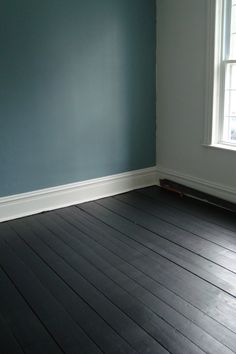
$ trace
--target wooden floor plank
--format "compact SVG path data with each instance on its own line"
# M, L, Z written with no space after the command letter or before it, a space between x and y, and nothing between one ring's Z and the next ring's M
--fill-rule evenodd
M162 189L156 186L152 186L152 187L140 189L138 192L147 195L153 199L161 202L175 208L183 211L187 214L192 215L201 219L222 227L225 231L229 230L235 232L236 232L236 228L235 213L212 205L187 196L180 197L174 193L169 192Z
M166 221L164 221L157 216L152 215L124 202L128 197L123 196L118 199L116 198L108 198L98 201L98 204L103 206L124 217L138 225L171 242L204 258L204 259L198 258L203 264L205 258L206 259L218 265L235 274L231 274L227 272L222 272L222 279L229 279L230 284L232 282L236 284L236 253L235 253L200 237L194 234L184 230ZM212 270L217 274L221 273L221 269L219 267L218 270L214 269ZM212 267L209 261L209 267ZM193 259L192 255L189 256Z
M0 317L0 338L1 352L5 354L24 354L24 352L16 338L14 336L11 330L11 329L1 314Z
M174 330L174 328L139 301L123 288L112 279L107 276L82 256L71 248L67 246L63 239L59 241L60 236L66 231L54 224L53 229L56 232L57 236L52 235L50 241L51 241L51 245L55 250L60 251L60 253L73 267L79 271L97 287L101 291L105 294L130 317L154 338L158 340L164 348L171 352L175 349L176 353L202 353L202 351L190 342L183 336ZM47 226L50 221L44 214L43 216L38 218ZM47 243L50 242L47 237ZM76 254L78 258L74 258ZM170 342L170 336L172 339Z
M152 225L147 228L147 220L149 216L141 212L137 211L133 208L118 201L109 198L106 200L99 201L98 206L93 203L86 204L85 208L92 208L98 211L100 207L106 208L102 212L109 214L110 223L117 225L116 228L132 234L143 243L147 243L151 249L160 255L175 263L212 284L235 297L236 295L236 274L204 257L182 246L176 242L173 242L173 239L177 239L189 244L189 248L191 243L189 235L183 235L181 230L175 231L171 228L171 225L160 225L160 222L155 223L155 220L151 219ZM159 234L152 229L159 230ZM198 250L204 247L199 245ZM206 253L210 254L209 248ZM140 214L142 215L143 219L140 219ZM145 234L145 240L143 237ZM220 247L215 245L213 246Z
M128 262L131 255L138 257L143 254L138 244L137 244L120 233L106 225L102 222L90 216L79 209L71 208L65 209L49 215L50 219L56 221L57 225L65 226L62 220L58 219L56 215L57 214L62 218L76 227L84 236L83 241L86 241L85 235L98 244L103 246L103 249L110 250L110 255L106 252L104 259L109 260L110 263L133 279L142 286L148 289L151 293L155 295L170 306L212 335L215 339L219 340L234 351L236 351L236 335L214 320L173 292L169 290L160 283L152 279ZM131 244L134 248L129 248Z
M143 246L107 225L101 221L87 214L80 209L76 208L68 208L57 212L63 218L70 216L74 216L74 221L79 230L86 234L97 242L97 241L112 252L113 256L113 264L123 270L125 267L125 271L138 282L142 285L147 286L150 291L159 296L164 300L168 299L170 305L192 320L204 327L206 331L210 330L210 334L217 339L221 338L222 342L231 348L235 351L236 339L236 334L228 330L210 317L205 315L207 306L205 302L210 292L203 293L199 297L198 291L194 292L194 296L191 296L191 285L190 286L190 292L186 291L188 287L187 284L191 284L195 280L190 277L186 285L182 287L182 291L177 292L178 288L175 283L168 282L168 272L164 273L165 267L161 273L156 273L154 277L150 277L147 271L147 267L143 266L142 261L137 266L132 260L145 256L144 265L152 260L156 262L157 255ZM185 288L185 298L181 297ZM120 257L117 262L114 255ZM155 263L150 265L155 267ZM174 283L175 287L172 287ZM181 282L180 287L181 290Z
M25 353L29 354L33 353L40 354L43 352L49 354L51 353L56 354L62 353L62 351L59 347L53 340L47 331L34 313L24 300L3 270L0 268L0 286L1 292L0 311L3 317L10 327L15 337L20 345L24 350ZM1 242L0 247L2 249L2 244Z
M0 224L0 354L75 354L92 353L119 354L231 354L236 353L236 222L235 214L188 197L181 198L158 187L150 187L100 200Z
M187 214L180 210L172 207L148 196L143 193L137 191L132 192L116 196L115 198L119 200L129 204L135 207L161 219L174 225L188 232L188 231L200 237L216 244L222 247L231 251L236 252L236 232L226 230L222 227L216 225L205 221L193 215Z
M78 348L81 348L81 353L97 353L101 352L85 334L72 320L60 305L42 285L30 270L7 245L7 244L1 241L0 252L0 264L9 277L14 283L27 301L37 314L37 315L47 328L48 330L56 341L65 352L69 354L78 354ZM68 330L65 332L65 327Z
M118 266L122 261L122 259L118 257L85 234L80 231L80 223L74 218L69 215L65 216L67 223L65 220L55 216L55 213L48 216L44 215L44 218L47 219L47 226L52 230L57 230L57 236L75 251L94 265L111 279L112 279L120 286L147 306L160 317L164 319L179 332L183 334L187 338L201 348L204 352L208 352L210 345L211 347L212 353L222 354L222 352L234 353L230 350L229 350L217 340L210 336L185 317L163 301L154 295L125 273L120 271ZM172 353L174 348L169 348ZM88 234L92 234L90 230ZM234 348L236 350L236 342ZM143 274L143 281L145 277Z
M56 299L60 301L60 302L76 323L78 323L81 327L87 333L103 352L116 354L127 353L133 354L135 352L111 327L72 290L52 269L43 262L39 255L33 251L14 231L9 228L8 232L6 234L7 241L17 254L20 254L21 258L40 280L44 286L46 286ZM23 232L19 224L17 224L17 231L19 235Z
M181 295L184 298L195 306L206 311L205 312L236 333L236 323L234 319L236 315L236 305L234 297L215 287L214 283L210 284L202 279L187 271L181 267L158 254L159 249L157 247L157 252L151 252L152 256L144 259L131 259L132 264L140 268L150 276L159 281L167 287ZM100 206L95 203L87 203L79 207L97 218L98 218L135 241L139 241L146 254L150 254L150 241L148 240L146 230L137 228L136 225L125 221L117 215ZM211 306L212 303L216 304L219 300L219 306ZM131 253L127 252L126 255L128 257L133 254L131 249ZM123 249L122 252L125 254Z
M136 351L138 353L149 353L151 352L163 354L169 353L161 346L138 325L108 298L106 292L101 294L96 286L92 285L92 281L88 282L86 274L81 275L80 272L84 269L84 273L88 270L80 267L81 265L74 267L78 261L77 255L72 252L69 253L69 259L65 258L64 254L68 255L68 250L56 237L52 237L52 233L38 224L34 227L36 217L31 217L30 224L31 229L27 232L27 228L24 226L24 233L20 233L25 242L38 253L51 268L64 279L67 284L86 301L92 307L119 333L122 338L125 338ZM98 280L93 273L91 277L95 278L98 282Z

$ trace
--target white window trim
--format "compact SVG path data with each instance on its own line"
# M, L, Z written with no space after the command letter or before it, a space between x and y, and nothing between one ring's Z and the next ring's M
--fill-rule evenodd
M224 143L221 140L221 134L223 121L219 117L224 113L219 110L224 108L224 95L222 95L223 89L221 86L224 82L222 77L225 72L222 62L223 44L222 39L222 32L224 24L223 15L222 17L223 6L225 6L225 0L207 0L207 29L206 52L206 68L205 109L205 116L204 139L203 145L209 147L220 149L236 151L236 144Z

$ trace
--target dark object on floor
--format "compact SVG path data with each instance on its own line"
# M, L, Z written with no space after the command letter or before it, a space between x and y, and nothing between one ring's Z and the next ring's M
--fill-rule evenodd
M182 197L185 195L191 197L195 198L208 203L228 210L234 212L236 212L236 206L235 204L230 202L213 196L208 194L189 187L183 185L169 180L167 179L161 179L160 182L160 186L164 189L175 193Z

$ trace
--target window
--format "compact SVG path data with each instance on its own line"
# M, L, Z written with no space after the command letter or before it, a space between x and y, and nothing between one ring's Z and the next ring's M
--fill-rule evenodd
M205 143L208 145L215 145L236 149L236 0L209 0L209 28L207 48L208 52L207 99L207 111L206 109L207 118Z

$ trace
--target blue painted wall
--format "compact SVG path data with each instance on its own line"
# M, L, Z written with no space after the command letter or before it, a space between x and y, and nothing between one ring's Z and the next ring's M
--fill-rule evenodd
M4 196L123 172L153 166L155 162L155 0L1 0L0 23L0 190L0 196Z

